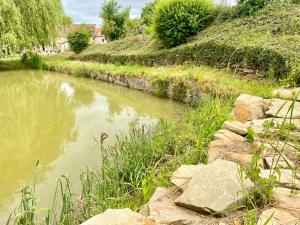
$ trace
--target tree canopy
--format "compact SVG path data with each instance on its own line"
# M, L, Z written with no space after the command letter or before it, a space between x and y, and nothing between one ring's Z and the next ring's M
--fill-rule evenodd
M0 0L0 49L7 48L15 50L24 47L31 47L40 44L48 44L54 41L57 37L60 28L63 22L64 15L61 0Z
M109 0L104 2L101 9L100 16L103 20L103 30L104 32L110 40L116 40L125 37L126 34L128 30L128 24L130 21L130 8L123 8L117 0Z

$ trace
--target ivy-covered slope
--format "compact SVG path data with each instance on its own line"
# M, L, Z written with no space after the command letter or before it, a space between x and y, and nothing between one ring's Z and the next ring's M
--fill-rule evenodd
M258 72L262 74L279 78L285 77L290 74L297 78L300 73L299 64L300 34L300 4L294 4L292 5L283 4L277 5L269 6L250 17L245 17L223 21L219 20L205 30L201 32L188 43L172 49L163 49L149 36L139 36L116 41L103 45L93 45L79 55L76 59L106 63L118 63L122 64L135 63L147 65L151 66L156 65L166 65L190 63L211 65L221 67L230 67L241 72L251 73Z

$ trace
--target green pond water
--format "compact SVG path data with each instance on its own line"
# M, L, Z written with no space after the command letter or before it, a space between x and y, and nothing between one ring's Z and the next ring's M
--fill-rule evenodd
M105 132L109 137L105 143L112 145L116 142L116 135L121 134L126 135L132 126L140 126L144 124L150 126L156 124L159 118L178 120L185 111L185 106L169 100L157 98L141 92L105 83L84 79L71 77L67 75L43 71L35 71L26 70L20 71L0 72L0 224L4 224L10 213L18 204L20 191L24 186L32 181L36 170L35 165L38 160L40 165L38 171L37 194L40 206L49 207L56 185L56 180L62 175L67 175L72 183L72 191L80 193L80 186L79 175L87 167L96 169L100 161L100 150L96 140L99 140L101 133Z

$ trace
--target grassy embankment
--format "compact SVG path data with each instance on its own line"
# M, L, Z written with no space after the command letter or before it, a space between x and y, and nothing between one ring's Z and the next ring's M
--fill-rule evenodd
M150 37L138 37L122 40L99 46L92 46L75 58L84 62L73 61L64 57L48 57L44 59L44 65L47 69L63 71L89 77L93 72L114 75L121 75L142 77L147 76L154 82L162 83L175 79L179 79L180 83L189 83L190 79L198 84L204 94L202 103L196 108L190 110L178 125L171 122L161 122L155 130L133 130L128 138L120 138L116 146L101 149L103 155L102 168L98 171L86 171L81 175L82 187L82 195L79 201L65 188L62 202L63 210L59 215L49 213L45 224L76 224L108 208L117 208L129 207L136 210L143 204L148 201L155 188L161 185L170 186L168 179L172 171L182 163L189 163L193 164L206 161L206 153L207 147L214 134L222 125L225 120L230 118L233 101L238 94L245 93L269 97L276 86L276 81L268 78L284 78L289 75L294 75L298 74L297 66L298 54L296 46L299 39L298 30L300 26L299 6L284 5L275 10L271 7L265 9L254 16L237 19L231 19L223 23L218 22L202 32L187 44L173 49L160 49ZM38 210L32 202L28 202L30 207L21 207L17 214L17 224L24 224L24 220L33 225ZM211 65L217 67L229 67L237 71L242 72L248 69L255 71L255 75L247 76L239 76L233 73L198 65L202 64ZM161 96L161 92L157 91L153 93ZM104 136L100 142L105 141Z
M0 72L3 71L12 70L23 69L27 68L19 61L21 60L17 57L13 58L7 58L1 59L0 57Z
M66 224L75 224L83 221L98 213L102 212L109 208L121 208L128 207L135 210L148 201L157 186L170 186L169 179L172 171L182 164L193 164L206 161L207 147L216 131L221 128L224 121L230 118L233 101L238 94L245 93L270 97L272 90L277 87L276 82L266 79L253 77L242 77L229 72L204 66L185 65L166 67L149 67L141 65L120 65L73 61L64 57L55 57L44 58L44 64L48 69L68 72L76 75L89 77L93 73L102 73L106 74L142 77L147 76L151 81L177 79L185 82L189 79L196 80L204 94L202 103L196 108L190 110L180 123L176 124L169 122L161 122L155 130L133 130L129 138L123 138L114 146L102 150L105 159L113 159L110 161L104 160L100 163L104 166L98 171L86 171L81 175L82 187L82 194L79 205L74 202L68 213L64 212L62 217Z
M225 13L212 25L200 33L186 44L170 49L162 49L150 36L140 36L117 41L104 45L91 46L75 58L82 60L106 63L115 63L122 64L135 63L152 66L155 65L170 65L191 63L201 65L210 65L216 67L229 67L236 71L244 73L253 72L270 77L283 78L287 76L293 76L296 80L299 76L299 45L300 37L299 33L300 25L300 4L283 4L281 5L269 6L252 16L233 19L230 18L230 13Z

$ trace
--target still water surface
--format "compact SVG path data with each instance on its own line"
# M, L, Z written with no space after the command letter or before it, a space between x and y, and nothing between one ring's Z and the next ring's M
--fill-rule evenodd
M4 224L10 211L17 205L20 190L33 179L35 171L35 164L39 159L40 165L38 176L37 194L41 205L48 207L56 185L56 179L62 175L68 175L72 182L72 191L80 192L79 174L87 167L96 168L100 160L99 146L95 140L99 139L101 133L105 131L109 136L105 144L114 144L116 135L121 133L126 135L132 126L144 124L149 126L157 123L159 118L178 120L185 110L184 106L166 99L161 99L133 90L105 83L78 78L56 73L40 71L26 71L0 72L0 224Z

